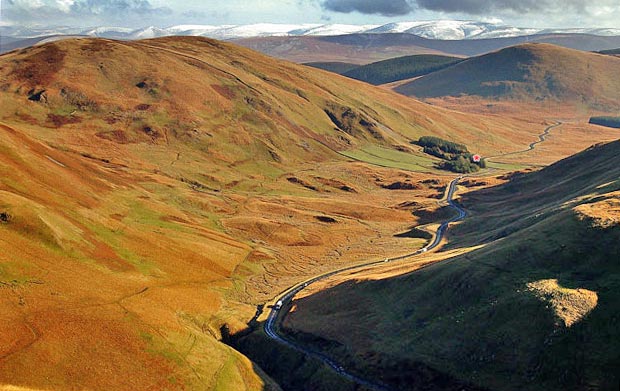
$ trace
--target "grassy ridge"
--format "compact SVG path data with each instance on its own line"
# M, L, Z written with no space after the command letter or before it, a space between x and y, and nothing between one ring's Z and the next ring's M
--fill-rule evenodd
M355 79L367 82L374 85L378 85L411 78L428 74L448 67L463 60L456 57L433 55L412 55L381 61L358 67L342 73L345 76Z
M535 101L551 101L574 102L606 110L616 110L620 105L620 80L613 75L620 73L620 58L562 48L546 44L524 44L466 60L456 65L431 74L396 88L400 93L422 97L460 96L471 95L489 98Z

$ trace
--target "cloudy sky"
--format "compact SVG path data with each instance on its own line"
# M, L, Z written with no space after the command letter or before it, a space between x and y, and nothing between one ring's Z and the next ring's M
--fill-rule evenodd
M390 22L439 19L502 21L507 24L522 27L620 27L620 0L383 0L186 0L182 1L172 0L0 0L0 25L47 26L70 26L74 27L104 25L111 25L137 28L152 25L163 27L179 24L206 24L301 23L385 24Z

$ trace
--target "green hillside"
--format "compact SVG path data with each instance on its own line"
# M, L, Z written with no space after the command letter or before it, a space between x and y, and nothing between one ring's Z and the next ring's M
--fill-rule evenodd
M589 123L615 128L620 128L620 117L602 116L596 116L590 118Z
M465 195L461 200L472 216L448 236L454 240L450 247L466 247L482 241L487 243L484 247L410 274L385 280L346 283L296 302L296 311L288 315L287 326L320 338L347 365L376 376L394 372L394 365L400 366L389 382L396 387L406 387L412 376L427 367L493 390L616 390L619 383L620 353L620 257L620 140L590 149L535 173L516 175L506 184Z
M524 44L466 60L454 66L433 73L396 88L397 92L407 95L427 98L449 96L477 96L485 98L527 101L553 101L578 103L605 110L614 110L620 107L620 78L616 77L620 72L620 58L563 48L547 44Z
M378 85L411 78L428 74L432 72L440 70L455 64L459 63L462 59L454 57L435 55L412 55L385 60L358 67L343 73L347 77L367 82L371 84Z
M612 55L620 55L620 48L616 49L606 50L604 50L597 52L601 54Z

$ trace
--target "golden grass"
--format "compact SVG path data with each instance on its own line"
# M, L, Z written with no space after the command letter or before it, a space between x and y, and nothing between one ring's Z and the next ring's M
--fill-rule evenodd
M548 279L527 283L527 288L539 299L549 304L555 316L562 322L565 327L570 327L584 318L590 312L596 308L598 301L598 297L597 293L583 288L572 289L560 286L557 279Z
M592 225L599 228L609 228L620 225L620 192L615 192L613 193L608 193L605 199L590 203L585 203L574 208L580 219L586 219L592 222Z
M99 182L108 184L87 207L79 205L93 195L88 184L66 196L63 187L46 185L43 178L19 182L28 189L21 195L5 180L1 207L15 217L0 227L3 233L2 280L20 285L5 303L4 312L13 313L12 306L22 304L29 318L7 320L13 331L2 335L14 343L5 345L2 382L28 381L28 385L46 387L48 377L61 389L77 384L84 388L103 388L127 389L153 383L173 389L177 387L202 388L230 387L256 389L260 384L245 360L219 368L231 353L218 341L220 327L226 324L233 330L242 330L255 309L244 302L256 303L299 279L327 269L383 253L388 246L398 250L403 244L419 247L414 240L392 238L392 234L415 222L409 211L392 208L413 198L424 199L431 189L408 192L391 192L374 184L375 177L389 182L405 174L339 163L302 176L306 178L339 178L359 190L354 194L325 186L325 193L316 193L288 184L294 194L301 191L302 196L249 196L232 194L218 207L224 198L207 195L199 197L180 182L171 191L158 193L157 182L175 184L164 176L152 175L144 184L141 171L123 170L120 178L109 174L90 159L78 158L86 167L77 166L73 154L56 152L57 159L79 172L99 172ZM32 150L39 148L34 142L22 165L12 165L5 178L16 178L23 171L39 164L62 168ZM122 377L105 377L119 348L127 361L114 359L114 373L132 373L148 367L128 382ZM198 338L194 349L201 358L181 360L183 343ZM224 233L201 227L210 224L211 212L219 216ZM78 204L69 210L53 204L52 199ZM33 364L43 368L40 378L28 375ZM61 359L79 346L83 350L72 360ZM335 224L320 222L315 216L334 216ZM275 189L288 182L283 179L265 186ZM81 362L93 362L86 377ZM50 354L62 362L50 367ZM427 176L406 174L411 179L420 181ZM60 171L56 181L74 173ZM30 197L48 192L49 197L38 196L35 203ZM207 206L213 210L201 216ZM251 257L259 251L266 255ZM213 377L214 383L203 383Z

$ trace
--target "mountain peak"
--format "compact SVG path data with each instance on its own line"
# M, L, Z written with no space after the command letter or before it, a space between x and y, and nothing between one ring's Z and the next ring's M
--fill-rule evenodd
M229 39L276 36L309 36L341 35L361 33L407 33L431 39L449 40L498 38L540 34L559 33L588 34L606 36L620 35L620 29L603 28L548 29L515 27L496 22L451 20L440 20L394 22L382 25L320 24L313 23L295 24L261 23L242 25L176 25L164 28L151 26L134 29L122 27L111 27L97 26L85 29L61 27L57 28L33 29L16 26L5 26L1 28L3 35L21 38L27 38L45 35L87 35L108 38L135 39L146 38L144 31L152 31L155 36L185 35L202 36L219 39Z

